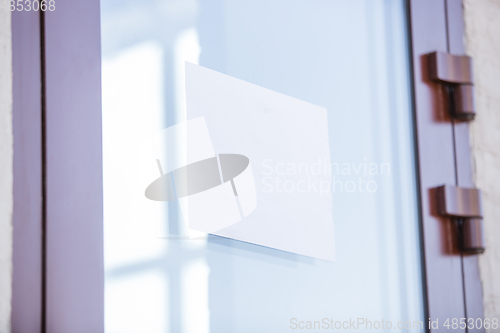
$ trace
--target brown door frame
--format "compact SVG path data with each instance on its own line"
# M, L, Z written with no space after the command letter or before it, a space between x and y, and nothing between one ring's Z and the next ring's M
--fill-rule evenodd
M13 42L14 132L14 258L12 314L13 332L48 332L104 332L104 292L102 218L102 168L100 62L100 0L83 1L59 1L54 12L14 12L12 18ZM445 184L454 184L466 187L473 186L467 123L455 123L449 116L446 91L428 79L425 54L436 51L464 54L463 36L464 32L461 0L407 0L412 54L416 144L418 167L426 314L433 320L439 319L441 332L446 318L483 318L483 306L477 256L463 256L458 252L454 225L448 220L437 216L433 188Z
M41 88L40 15L36 12L12 12L13 99L14 173L13 250L12 314L11 319L13 332L39 332L42 325L43 273L42 261L43 219L43 196L42 187L43 183L42 156L42 99Z
M438 216L436 206L435 188L444 184L449 184L465 187L474 187L473 180L469 140L469 125L465 122L457 122L450 118L447 89L429 80L426 54L436 51L447 52L454 54L465 54L463 40L464 30L462 0L410 0L409 13L410 17L416 130L422 227L427 309L428 316L433 320L439 319L440 329L430 331L439 331L447 329L442 326L447 319L459 318L483 318L483 303L477 255L462 255L458 249L456 225L448 219ZM457 329L456 332L483 332L485 329Z
M104 297L102 188L101 91L100 0L55 1L56 10L41 12L12 12L14 99L13 108L14 120L14 244L13 267L12 331L22 333L48 332L53 333L96 333L104 331Z

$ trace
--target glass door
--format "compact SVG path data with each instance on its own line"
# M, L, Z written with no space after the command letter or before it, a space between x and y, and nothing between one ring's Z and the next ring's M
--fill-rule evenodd
M131 1L101 0L103 121L105 301L105 326L108 333L142 332L209 333L323 331L327 329L359 329L365 331L422 331L428 325L424 317L421 246L418 214L407 10L404 0L253 0L165 0ZM335 230L332 240L335 250L334 262L215 235L191 239L178 201L151 201L145 195L145 188L159 176L152 142L153 134L186 121L185 62L191 63L326 109L330 163L331 216ZM272 177L279 178L281 165L271 164ZM255 161L254 178L258 178L262 161ZM307 226L315 217L314 212L306 212L311 217L300 222ZM262 187L257 186L257 202Z

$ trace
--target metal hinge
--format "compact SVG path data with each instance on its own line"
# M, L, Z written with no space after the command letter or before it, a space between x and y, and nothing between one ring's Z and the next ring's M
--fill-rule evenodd
M429 65L429 76L431 80L448 86L452 95L452 103L454 104L452 108L452 116L460 120L470 121L474 119L476 113L474 97L474 85L472 58L464 55L455 55L439 52L435 52L428 55Z
M472 254L484 253L485 248L484 230L482 216L482 206L481 191L476 189L463 188L447 185L436 188L437 194L437 206L439 215L449 217L457 221L459 228L459 243L462 252Z

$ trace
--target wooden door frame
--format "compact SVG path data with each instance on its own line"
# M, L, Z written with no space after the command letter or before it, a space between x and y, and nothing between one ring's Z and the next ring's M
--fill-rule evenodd
M102 174L100 9L100 0L56 1L56 10L41 12L12 12L14 97L14 232L12 326L13 332L88 333L104 332L103 208Z
M13 332L62 332L104 332L103 220L102 181L100 6L99 0L83 1L57 1L56 11L42 13L30 12L14 12L12 18L13 53L14 198L14 266L12 312ZM468 123L456 123L449 117L446 94L441 87L428 79L425 54L436 51L464 54L463 36L464 30L461 0L407 0L412 60L412 75L421 227L422 236L424 295L426 316L443 323L447 318L483 318L483 304L477 256L464 256L459 253L452 222L436 215L434 188L444 184L454 184L466 187L473 187Z
M465 122L457 122L451 119L447 93L443 87L429 80L426 54L436 51L447 52L454 54L465 54L463 41L464 31L462 0L411 0L409 10L413 73L415 123L416 127L420 200L420 210L423 236L424 270L426 297L426 311L431 320L439 319L441 325L448 319L473 318L483 318L483 302L477 255L462 255L458 249L456 227L450 219L438 216L434 188L446 184L464 187L474 187L469 139L469 125ZM468 329L467 332L483 332L485 329ZM455 332L466 332L466 329L459 329ZM442 325L437 331L445 329Z

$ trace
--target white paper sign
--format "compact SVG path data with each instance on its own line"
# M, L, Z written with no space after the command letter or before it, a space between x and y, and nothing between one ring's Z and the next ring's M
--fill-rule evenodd
M332 197L330 191L330 160L326 109L190 63L186 63L186 95L187 121L168 128L162 132L162 137L176 145L171 151L184 147L182 153L177 152L177 157L158 158L158 162L165 165L165 174L146 189L146 196L153 200L178 200L184 218L192 229L311 257L334 261L334 228L332 216Z
M204 118L216 154L240 154L249 158L250 166L234 180L236 191L241 192L240 207L244 216L241 220L223 229L210 232L218 235L325 260L334 261L334 226L332 216L332 197L328 185L331 179L330 170L330 160L326 109L190 63L186 63L186 91L187 119ZM253 179L256 190L248 189ZM253 206L254 201L251 197L255 193L257 206Z

